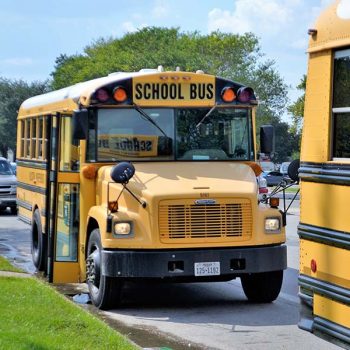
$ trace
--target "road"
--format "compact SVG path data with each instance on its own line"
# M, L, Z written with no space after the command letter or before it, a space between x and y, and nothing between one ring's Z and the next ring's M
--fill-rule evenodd
M282 290L278 299L272 304L254 304L248 303L243 293L239 280L215 283L181 284L128 284L123 292L123 303L121 308L107 312L97 311L93 306L83 306L98 314L109 323L143 347L155 347L168 346L175 350L190 349L216 349L223 350L258 349L287 349L330 350L339 348L297 327L299 307L297 280L298 272L298 246L297 225L299 221L298 201L296 201L287 217L288 268L285 272ZM0 215L0 254L9 257L17 265L32 273L34 268L30 261L29 227L7 212Z

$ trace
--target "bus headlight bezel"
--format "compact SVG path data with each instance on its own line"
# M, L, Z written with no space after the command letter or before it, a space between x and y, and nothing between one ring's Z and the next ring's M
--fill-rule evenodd
M268 217L266 218L265 219L265 232L270 233L281 233L281 221L280 217Z
M133 223L130 221L115 221L113 225L113 232L116 237L121 238L128 237L133 237L134 233L133 228Z

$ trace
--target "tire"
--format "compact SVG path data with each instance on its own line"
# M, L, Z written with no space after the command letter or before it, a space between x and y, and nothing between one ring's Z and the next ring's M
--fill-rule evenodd
M11 214L13 215L17 215L17 207L11 207Z
M280 292L283 280L283 270L269 272L248 274L241 277L241 281L244 292L249 301L256 302L264 303L268 303L274 301L278 296Z
M45 271L46 266L47 254L47 236L42 233L41 217L38 208L34 212L33 216L31 232L32 241L31 246L32 259L35 267L40 271Z
M89 237L86 264L86 275L87 281L86 281L90 294L90 298L93 304L100 309L107 310L119 305L121 297L122 281L121 279L105 276L101 274L101 253L102 249L100 233L99 229L94 229Z

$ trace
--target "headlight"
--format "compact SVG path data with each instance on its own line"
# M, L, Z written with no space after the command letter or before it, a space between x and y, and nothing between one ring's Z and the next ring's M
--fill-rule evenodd
M116 222L114 225L114 234L117 235L124 235L122 236L130 235L132 232L132 226L130 222Z
M267 232L274 233L279 233L280 231L280 218L266 218L265 221L265 229Z

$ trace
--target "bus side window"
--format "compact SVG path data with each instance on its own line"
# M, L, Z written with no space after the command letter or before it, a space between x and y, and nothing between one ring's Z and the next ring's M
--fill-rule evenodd
M334 59L333 104L333 159L342 158L350 158L350 144L349 140L350 128L350 100L348 90L349 92L350 80L350 49L340 50L335 52Z
M72 120L71 116L62 116L61 120L60 137L60 171L75 172L79 170L79 140L72 140Z

